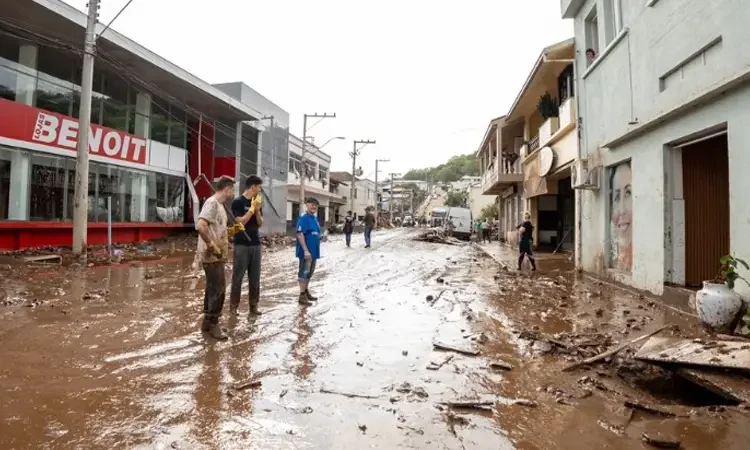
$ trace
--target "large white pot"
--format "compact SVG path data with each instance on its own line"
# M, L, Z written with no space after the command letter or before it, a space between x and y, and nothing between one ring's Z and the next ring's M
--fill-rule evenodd
M696 310L700 319L707 325L713 328L720 329L725 329L729 327L736 318L742 307L742 301L739 295L725 284L717 284L704 281L703 288L696 293Z

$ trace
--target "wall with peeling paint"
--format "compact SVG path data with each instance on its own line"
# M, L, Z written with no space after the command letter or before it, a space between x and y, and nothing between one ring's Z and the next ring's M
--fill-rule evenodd
M585 20L594 5L598 5L600 21L604 0L587 0L578 12L575 21L581 145L581 157L589 157L589 165L602 165L599 191L582 191L580 213L582 246L580 263L584 270L598 273L638 288L661 294L665 280L681 277L672 270L684 256L685 243L673 234L681 225L673 208L675 204L669 184L675 172L671 144L725 127L728 131L729 153L731 250L741 258L750 259L750 242L745 235L750 228L750 202L740 198L750 187L747 174L750 169L750 66L750 29L745 21L750 15L750 3L742 0L661 0L651 7L640 1L622 1L623 30L607 49L600 47L599 60L592 69L585 60L586 38ZM611 269L610 211L608 188L608 168L630 160L632 175L632 265L630 271ZM750 294L750 288L737 285L743 295ZM602 40L604 32L600 25L599 33Z

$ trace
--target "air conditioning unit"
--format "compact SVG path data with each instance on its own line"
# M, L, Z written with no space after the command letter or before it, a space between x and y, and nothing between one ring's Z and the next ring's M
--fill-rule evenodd
M587 159L577 159L574 163L571 172L571 183L573 189L590 190L598 190L600 186L600 179L601 167L595 167L589 168L588 161Z

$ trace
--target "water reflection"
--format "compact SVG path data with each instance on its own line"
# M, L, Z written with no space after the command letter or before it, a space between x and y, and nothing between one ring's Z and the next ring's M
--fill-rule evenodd
M297 340L291 345L291 354L294 361L294 367L291 371L298 380L306 380L314 370L316 366L313 361L310 353L309 342L314 330L310 327L308 314L306 308L300 307L297 311L294 322L293 332L297 334Z
M195 416L191 422L190 434L198 441L210 448L214 448L217 443L221 410L222 397L221 392L221 375L220 354L214 345L208 345L203 360L202 369L196 381L194 397L195 401Z

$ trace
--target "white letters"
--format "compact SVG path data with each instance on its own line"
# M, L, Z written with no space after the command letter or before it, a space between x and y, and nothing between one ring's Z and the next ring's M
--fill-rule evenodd
M95 129L92 127L89 134L89 152L91 153L98 154L100 149L102 140L103 130L100 128Z
M54 143L57 137L57 128L59 124L59 120L57 117L40 112L38 115L34 130L32 137L33 140L45 143Z
M122 144L122 140L120 135L116 131L111 131L106 134L104 141L104 153L108 156L114 156L120 152L120 148Z
M65 147L76 148L77 143L78 127L78 123L73 121L64 119L62 122L61 127L57 141L58 145Z
M134 137L133 136L132 141L134 148L134 152L132 157L132 161L138 162L140 161L140 157L141 151L145 148L146 144L145 140Z
M120 158L126 160L128 159L128 152L130 148L131 136L129 135L124 135L121 153L120 154Z

